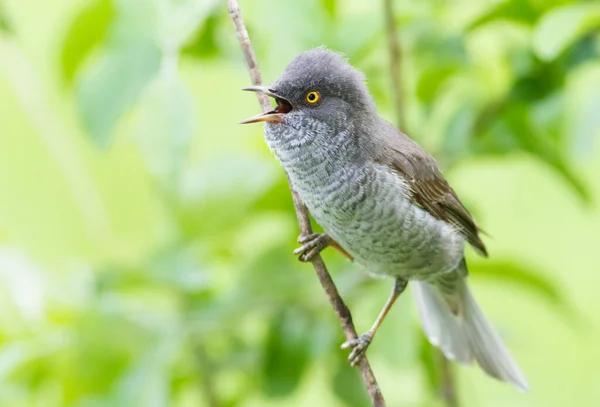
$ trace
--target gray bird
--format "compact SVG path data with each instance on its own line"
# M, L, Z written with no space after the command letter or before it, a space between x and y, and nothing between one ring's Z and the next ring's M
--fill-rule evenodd
M467 271L464 255L464 246L466 241L486 257L486 249L479 235L479 228L441 173L434 159L415 142L377 114L374 102L366 87L364 76L336 53L320 47L303 53L290 63L277 81L270 86L253 86L244 90L264 93L276 101L274 110L246 120L241 123L264 122L266 142L286 171L294 189L326 233L299 237L301 247L294 252L305 262L328 245L334 247L375 275L394 277L394 286L391 295L371 329L354 341L343 343L342 348L353 348L349 358L353 365L359 361L393 303L411 281L424 331L430 342L441 349L449 359L468 365L473 359L491 376L509 383L521 391L529 390L525 377L478 306L467 285Z

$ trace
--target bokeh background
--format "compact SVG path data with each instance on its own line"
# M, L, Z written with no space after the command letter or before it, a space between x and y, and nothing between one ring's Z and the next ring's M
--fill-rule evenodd
M344 337L310 266L301 264L291 255L298 231L283 172L263 143L261 125L240 126L235 123L260 111L254 96L239 90L251 83L223 0L1 0L0 11L0 406L145 407L368 406L357 371L349 367L339 346ZM486 314L493 321L529 379L532 390L525 396L471 368L453 367L460 406L600 406L600 142L600 5L598 1L538 0L394 0L394 14L401 51L403 129L436 156L452 184L487 233L488 261L468 252L472 286ZM266 82L273 81L296 54L321 44L342 52L366 74L381 115L397 123L382 2L321 0L294 1L242 0L241 5ZM421 336L410 294L398 302L368 353L389 406L441 406L439 360ZM361 332L369 327L389 292L390 281L368 279L356 266L327 250L324 256Z

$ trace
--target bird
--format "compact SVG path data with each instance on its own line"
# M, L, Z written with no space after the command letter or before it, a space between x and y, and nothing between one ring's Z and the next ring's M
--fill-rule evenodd
M360 361L393 304L410 283L417 305L419 318L426 337L451 360L468 366L474 359L489 376L508 383L523 393L530 388L525 376L478 305L467 283L468 274L464 251L467 243L486 258L488 253L481 237L482 232L443 175L434 158L404 133L378 115L375 103L366 85L366 78L339 53L321 46L301 53L284 70L280 77L269 86L251 86L242 90L261 93L274 99L274 109L245 120L240 123L263 123L266 143L286 172L293 188L325 233L300 236L298 240L301 245L294 253L303 261L309 261L324 248L332 247L363 267L370 275L393 278L392 291L380 314L370 329L355 340L345 342L341 348L352 348L349 359L353 366Z

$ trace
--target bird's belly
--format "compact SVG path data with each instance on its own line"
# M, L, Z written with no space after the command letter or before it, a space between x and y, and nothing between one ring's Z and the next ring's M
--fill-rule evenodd
M339 186L333 189L330 183L325 183L326 187L299 188L300 195L319 224L348 252L371 273L419 279L454 269L463 256L464 239L448 224L435 218L411 202L406 185L401 182L397 175L381 170L365 174L350 174L346 180L338 180Z
M398 276L419 279L454 269L462 257L463 247L463 239L448 225L443 224L421 209L416 208L400 214L397 209L375 207L375 212L364 218L359 214L356 221L341 223L326 218L321 220L319 215L315 216L325 229L337 241L355 258L356 262L364 266L370 273Z

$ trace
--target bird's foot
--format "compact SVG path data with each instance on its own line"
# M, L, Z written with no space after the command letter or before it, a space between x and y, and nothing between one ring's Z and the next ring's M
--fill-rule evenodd
M321 252L325 248L330 245L331 241L332 241L330 236L326 234L316 234L314 233L309 235L302 235L298 238L298 242L302 245L294 251L294 255L298 256L298 259L303 262L308 262L312 260L314 256Z
M348 358L350 362L351 366L356 366L364 355L373 338L373 331L369 330L361 335L356 339L349 341L344 342L341 346L342 350L343 349L353 348Z

